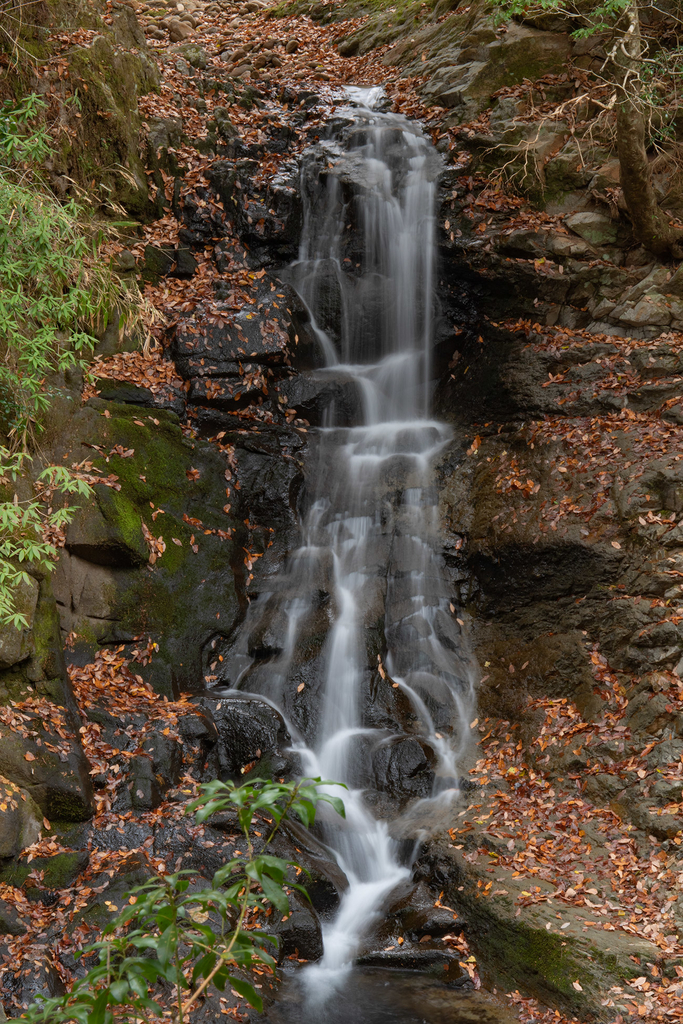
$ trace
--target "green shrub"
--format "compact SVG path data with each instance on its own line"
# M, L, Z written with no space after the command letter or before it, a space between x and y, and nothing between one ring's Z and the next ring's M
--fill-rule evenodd
M83 956L97 952L100 962L65 996L37 1001L19 1019L26 1024L110 1024L117 1020L149 1022L153 1016L181 1024L211 983L222 992L227 984L260 1012L263 1000L246 976L253 965L275 966L267 933L244 927L249 910L271 906L285 914L289 909L286 886L306 892L301 886L288 880L288 870L298 866L265 852L282 819L294 814L308 827L314 823L318 802L329 803L343 816L343 801L320 791L321 779L282 784L258 779L241 786L215 781L201 787L201 796L187 806L187 813L194 810L199 824L215 813L234 808L246 842L246 853L237 855L215 873L209 886L191 890L190 871L159 875L131 891L132 901L106 929L101 941L82 951ZM250 830L257 810L272 818L272 827L259 853L255 853ZM173 993L169 998L158 992L165 983Z
M75 509L66 507L50 513L35 496L27 470L30 463L29 449L36 445L52 401L60 390L62 373L76 366L84 368L96 342L94 332L105 327L110 309L122 310L119 327L145 318L146 309L137 290L127 292L98 253L102 235L90 227L82 206L74 198L61 203L46 186L41 169L52 151L52 140L45 122L45 102L32 93L19 102L0 107L0 484L10 495L0 506L0 625L28 626L25 617L16 611L15 596L30 567L42 572L52 567L57 553L53 534L69 522ZM91 488L70 476L64 467L50 467L39 478L48 491L88 496ZM22 501L18 494L31 494Z
M26 448L39 426L39 418L48 408L55 388L54 375L84 361L82 357L91 354L95 341L92 329L105 324L114 284L110 270L96 259L99 239L83 230L81 210L75 200L60 203L43 184L38 170L50 153L51 143L46 126L40 119L45 103L32 94L16 105L0 107L0 422L12 449Z
M0 503L0 626L12 625L19 629L28 628L29 624L24 614L16 609L16 595L22 584L30 584L31 580L25 567L30 566L39 572L48 572L54 568L57 549L53 539L56 531L61 530L71 519L77 508L68 506L53 510L38 497L21 498L15 489L12 498ZM83 498L90 496L93 490L87 483L74 476L64 466L50 466L41 473L38 479L40 490L47 488L48 493L75 494ZM10 489L25 477L25 464L31 457L21 452L13 453L0 445L0 485Z

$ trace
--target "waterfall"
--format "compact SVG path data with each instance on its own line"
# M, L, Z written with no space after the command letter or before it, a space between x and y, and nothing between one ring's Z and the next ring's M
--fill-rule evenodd
M443 574L435 487L430 476L433 460L450 438L449 428L429 418L435 248L435 192L441 162L428 140L404 117L370 110L369 97L357 92L358 109L346 111L337 140L319 145L306 155L302 168L305 221L300 253L291 275L310 314L330 373L344 372L355 380L363 400L363 425L337 427L333 407L318 437L317 458L300 547L291 553L284 568L251 606L239 641L225 669L232 687L266 698L290 721L305 774L345 783L346 822L322 820L323 839L348 878L349 886L335 919L323 926L324 958L304 972L308 992L330 992L350 968L390 892L410 877L410 866L390 831L389 821L411 801L457 794L457 763L467 737L472 704L472 669ZM258 642L269 657L253 657Z

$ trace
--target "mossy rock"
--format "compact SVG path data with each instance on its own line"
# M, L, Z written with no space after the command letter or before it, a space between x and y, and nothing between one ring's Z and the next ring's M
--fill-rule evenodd
M18 51L20 58L0 85L0 100L8 94L15 98L32 91L44 93L44 64L54 55L59 34L79 28L94 29L99 33L89 46L75 47L67 52L68 74L53 80L51 89L60 108L60 120L71 129L62 134L59 148L51 156L50 175L62 186L70 177L89 189L91 197L104 203L117 201L137 216L149 217L155 212L149 203L145 170L139 155L141 120L138 110L138 96L159 88L158 69L148 52L144 35L132 9L123 4L109 12L101 1L69 3L64 0L44 0L28 6L29 12L21 28ZM78 104L69 102L75 94Z
M554 885L536 877L534 882L545 901L525 905L524 898L529 880L515 876L512 870L498 864L495 844L490 836L473 834L467 843L468 857L451 845L449 835L433 840L417 873L438 871L450 905L465 923L468 941L477 958L482 979L487 987L517 988L582 1020L592 1019L605 994L613 986L620 986L633 974L633 961L656 964L662 962L662 952L652 943L635 935L590 927L585 923L593 921L590 907L553 903ZM495 866L499 890L493 895L483 895L492 876L486 869ZM477 856L470 853L481 846L489 847Z
M24 615L28 624L26 628L18 628L11 623L0 627L0 670L8 669L24 660L30 655L32 647L32 628L39 595L39 583L31 578L28 582L22 582L14 592L14 605L15 611Z
M31 590L31 604L35 600L28 630L16 631L19 638L16 642L19 656L14 664L0 666L0 703L8 703L12 700L22 700L31 695L45 696L66 710L68 723L74 728L81 722L67 672L63 654L59 615L52 587L52 577L48 575L35 580Z
M87 851L69 851L57 854L52 857L34 858L30 863L20 862L14 862L4 867L0 872L0 880L6 884L19 888L24 885L31 871L43 871L42 887L49 889L63 889L73 884L76 879L86 868L89 862L89 855ZM39 898L42 889L30 888L28 891L29 897Z
M196 43L189 42L176 47L173 51L186 60L189 65L195 69L204 70L207 68L209 60L209 54L202 46Z
M241 612L235 577L235 565L243 566L243 526L223 510L226 503L226 459L210 444L184 437L175 413L94 399L81 410L74 420L75 445L69 457L82 458L89 449L79 449L79 440L98 443L105 453L116 447L127 456L114 455L96 462L103 473L117 475L116 487L96 486L96 502L81 513L67 533L66 549L56 579L63 629L78 634L76 657L85 661L104 643L132 643L135 637L148 636L161 647L150 666L138 670L166 695L202 686L203 649L212 637L229 635ZM163 543L164 551L151 561L145 533ZM76 578L89 580L90 595L79 596Z
M78 147L72 150L70 158L75 163L80 181L94 175L100 183L100 188L110 192L110 198L115 198L130 212L138 216L148 213L148 193L144 166L138 154L141 123L137 110L138 96L158 87L158 75L151 59L142 54L127 53L119 50L103 36L99 36L90 47L76 48L70 55L71 77L77 88L82 108Z

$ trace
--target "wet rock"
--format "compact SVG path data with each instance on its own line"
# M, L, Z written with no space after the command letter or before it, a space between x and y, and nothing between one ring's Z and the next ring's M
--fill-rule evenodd
M426 935L438 938L453 930L457 915L452 911L442 906L424 882L420 882L416 885L410 884L389 896L381 934L385 938L397 933L417 943Z
M286 41L285 48L285 52L288 54L292 54L298 51L299 45L299 40L295 37L291 37Z
M372 952L359 956L356 962L360 967L379 968L403 971L417 971L436 976L441 980L463 987L474 987L468 974L459 965L459 954L444 948L401 947L397 949Z
M287 769L288 760L284 750L291 739L280 714L263 701L220 689L220 695L202 696L195 703L210 714L217 728L218 738L215 753L221 775L239 778L246 765L254 767L257 774L269 777L280 775Z
M279 395L285 400L287 407L292 407L313 426L320 426L330 422L340 426L351 426L360 422L362 417L362 403L357 384L349 374L332 371L313 371L308 373L303 373L282 382L278 386Z
M294 955L298 958L313 961L317 960L322 956L323 950L322 932L319 919L309 903L297 894L289 896L290 912L280 920L276 910L266 929L280 939L278 961L280 962L287 956Z
M218 106L213 108L213 116L217 133L223 141L228 142L237 138L239 133L230 120L229 111L226 107Z
M315 835L296 820L287 818L273 840L273 849L278 855L295 862L306 870L304 886L315 912L325 919L331 917L339 906L340 898L348 888L348 880L336 861L332 860L326 847L316 839Z
M61 996L66 993L66 988L56 967L43 955L39 955L36 959L32 960L31 969L27 971L4 971L0 986L0 990L5 999L11 998L14 1003L26 1008L40 999L48 999ZM13 962L13 956L6 946L0 946L0 957L6 963Z
M0 899L0 934L14 936L20 936L26 934L27 927L20 913L16 903L5 899Z
M141 753L127 759L125 776L118 792L115 808L119 812L130 809L146 810L156 808L167 795L168 790L178 782L182 773L183 757L181 742L172 734L164 735L165 729L163 722L151 723L151 730L147 731L141 745ZM117 739L119 745L123 739Z
M432 792L434 777L434 754L429 746L415 737L399 737L388 740L375 749L372 754L372 765L377 789L400 800L417 797L426 797Z
M255 567L257 573L272 553L276 564L283 553L297 541L299 526L299 504L304 484L303 457L307 444L307 437L293 428L263 426L247 436L236 432L226 434L225 443L236 444L241 503L239 512L266 530L273 545Z
M224 312L227 323L219 325L212 322L221 310L213 306L203 309L200 305L191 316L179 319L172 338L172 350L178 371L184 378L232 375L240 362L254 362L272 365L286 365L290 360L290 352L294 345L295 328L286 308L275 292L263 295L261 308L246 307L235 314ZM281 292L283 300L286 293Z

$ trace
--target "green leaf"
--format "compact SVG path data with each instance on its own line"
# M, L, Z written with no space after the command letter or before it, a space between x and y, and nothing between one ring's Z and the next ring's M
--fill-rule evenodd
M286 894L279 885L274 882L267 874L263 874L260 879L260 883L264 893L268 900L279 910L283 913L287 912L289 908L289 902Z
M255 990L252 985L247 982L232 975L228 975L228 979L232 987L237 993L245 998L249 1004L259 1012L263 1010L263 1003L262 998Z
M120 1003L124 1001L128 995L129 989L129 983L125 980L120 980L112 983L110 987L111 995L115 1002Z

